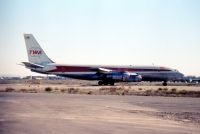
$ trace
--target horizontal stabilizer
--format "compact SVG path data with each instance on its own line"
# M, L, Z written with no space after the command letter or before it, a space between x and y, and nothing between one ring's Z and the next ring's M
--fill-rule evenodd
M21 62L28 68L43 68L45 67L41 65L28 62Z

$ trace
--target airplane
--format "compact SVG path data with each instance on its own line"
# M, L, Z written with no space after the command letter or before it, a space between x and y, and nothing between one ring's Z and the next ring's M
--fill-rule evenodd
M88 80L98 80L98 85L113 85L118 82L128 82L155 81L159 81L163 82L163 86L167 86L167 82L169 81L178 80L182 78L183 74L176 70L164 67L150 66L114 66L108 65L110 66L92 65L72 65L58 64L53 61L49 58L36 40L32 34L24 34L25 43L27 51L28 57L29 62L22 62L25 67L29 69L33 72L35 72L43 74L49 74L54 75L71 78L77 79Z

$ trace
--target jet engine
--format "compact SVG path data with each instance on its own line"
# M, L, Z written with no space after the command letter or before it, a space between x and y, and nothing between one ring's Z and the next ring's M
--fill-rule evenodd
M123 72L114 72L106 75L106 79L108 79L112 80L116 82L140 82L142 79L141 75L135 74L137 73Z

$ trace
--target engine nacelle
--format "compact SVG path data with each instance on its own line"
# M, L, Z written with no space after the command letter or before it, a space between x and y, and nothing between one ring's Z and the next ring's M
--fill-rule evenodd
M120 82L140 82L142 79L141 75L135 74L137 73L123 72L113 72L115 73L108 74L106 75L106 79L108 79Z

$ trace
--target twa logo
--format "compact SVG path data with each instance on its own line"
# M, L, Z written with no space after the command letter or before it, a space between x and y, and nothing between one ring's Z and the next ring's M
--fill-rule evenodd
M38 56L42 54L42 51L40 50L29 50L30 55L33 56Z

